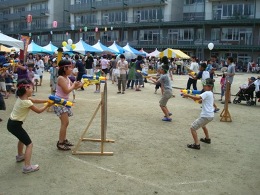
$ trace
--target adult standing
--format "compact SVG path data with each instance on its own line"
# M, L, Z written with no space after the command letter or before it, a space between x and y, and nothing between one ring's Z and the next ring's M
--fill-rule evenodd
M107 57L108 56L104 55L100 62L101 64L102 71L104 72L105 76L108 74L108 70L110 62L107 58Z
M120 71L120 76L118 78L118 93L117 91L118 95L120 93L124 94L125 93L126 83L126 75L128 68L128 63L125 59L125 57L122 53L120 56L120 59L117 64L117 67ZM121 84L122 86L122 92L121 89Z
M76 79L77 81L81 81L83 74L85 74L86 70L85 72L85 68L82 62L79 57L79 55L75 55L75 59L76 63L75 66L78 70L78 74ZM81 90L84 90L84 88L82 85Z
M197 57L193 56L192 55L191 62L189 70L189 74L190 72L194 72L196 74L198 73L199 67L198 62L197 64L196 58ZM195 79L193 79L192 75L191 77L190 75L188 80L186 89L190 89L191 85L193 85L193 89L196 90L197 90L197 80Z
M235 66L233 57L228 57L226 61L228 66L227 71L225 74L226 75L225 86L228 81L230 85L229 97L227 98L229 98L228 103L231 103L231 87L235 73ZM225 104L225 101L220 102L223 104Z
M136 79L135 86L136 90L135 88L136 91L141 91L140 87L143 85L143 78L141 73L144 66L144 61L142 60L142 56L138 56L137 59L135 69L136 69L135 78L136 76L135 80Z
M36 72L38 73L40 77L40 81L39 86L41 86L43 77L44 67L45 67L44 64L43 60L40 58L42 58L41 55L37 54L36 56L35 69L39 71Z
M85 64L86 72L87 75L93 75L93 66L94 60L92 56L88 51L87 54L84 60L85 60Z

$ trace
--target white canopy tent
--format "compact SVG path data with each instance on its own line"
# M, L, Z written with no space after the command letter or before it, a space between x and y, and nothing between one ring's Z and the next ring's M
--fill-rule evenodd
M15 47L20 49L23 50L24 50L24 45L23 41L17 40L19 39L15 39L13 38L8 36L1 33L0 34L0 44L2 44Z

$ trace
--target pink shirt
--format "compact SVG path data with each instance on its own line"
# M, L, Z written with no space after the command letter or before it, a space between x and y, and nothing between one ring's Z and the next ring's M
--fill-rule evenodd
M57 84L56 88L56 92L55 95L66 100L70 99L69 98L69 94L64 93L61 87ZM68 89L71 85L69 78L67 76L67 81L66 81Z

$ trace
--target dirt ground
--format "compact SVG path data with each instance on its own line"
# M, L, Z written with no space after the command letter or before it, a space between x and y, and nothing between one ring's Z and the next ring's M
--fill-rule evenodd
M200 105L188 99L181 98L179 89L173 90L176 97L171 99L168 103L168 107L173 114L173 122L160 121L163 115L158 105L161 94L154 94L154 85L147 83L140 93L129 89L123 94L118 95L116 86L108 81L108 117L107 138L115 140L115 143L106 144L105 151L114 152L114 156L99 156L73 155L69 152L59 151L56 147L60 123L58 118L53 112L45 112L41 114L30 112L23 127L28 131L34 144L32 162L40 165L40 171L26 175L21 172L22 164L15 162L17 139L6 130L6 123L15 101L14 94L6 101L7 110L0 113L3 120L0 124L1 135L0 140L1 145L0 172L0 195L69 194L88 194L92 195L109 194L145 195L162 194L222 194L260 194L260 151L259 114L260 102L255 106L247 106L244 101L240 104L230 104L229 109L233 122L220 122L220 113L224 106L218 102L220 95L215 95L217 104L221 111L216 114L214 120L207 126L213 143L209 145L201 143L201 151L188 149L185 145L193 142L189 129L191 124L200 114ZM100 100L100 94L93 93L95 86L90 86L83 91L77 91L76 96L77 101L73 108L74 116L70 118L70 123L67 134L69 140L76 143L90 120ZM100 138L100 112L99 112L85 137ZM48 98L50 91L48 84L49 75L45 72L43 86L39 87L35 98ZM232 85L232 95L238 91L238 86L246 82L250 74L237 74ZM100 151L100 143L82 142L80 151ZM173 87L185 88L188 76L174 76ZM220 93L219 76L216 80L215 92ZM201 128L198 132L199 137L204 137ZM200 80L197 85L200 87Z

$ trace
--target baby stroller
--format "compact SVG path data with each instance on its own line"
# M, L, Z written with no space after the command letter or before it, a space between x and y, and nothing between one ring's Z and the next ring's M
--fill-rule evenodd
M241 101L246 101L246 103L248 106L255 105L256 103L256 97L254 97L255 87L254 83L251 83L248 87L244 88L240 88L239 92L236 95L234 100L233 101L234 104L241 103Z

